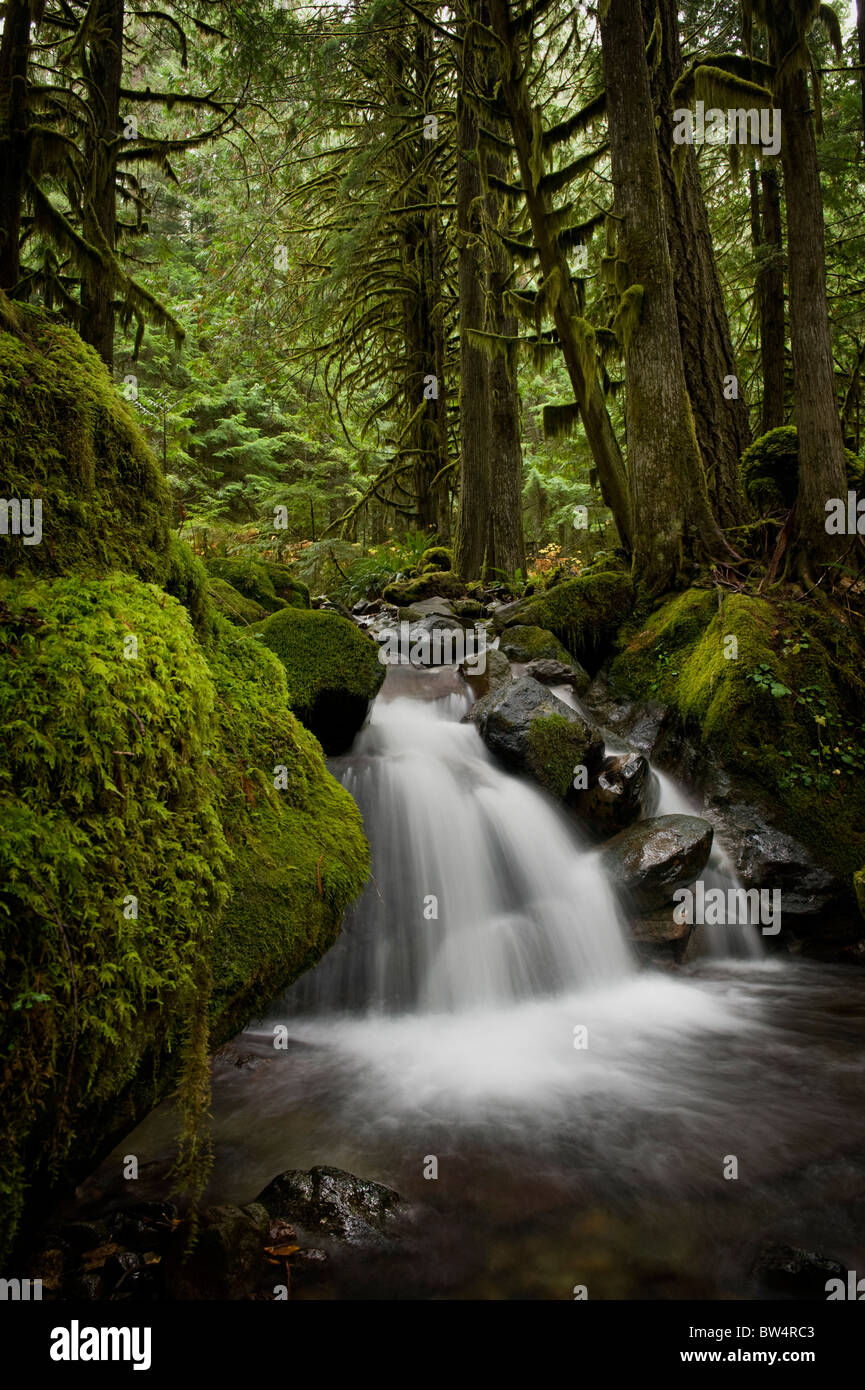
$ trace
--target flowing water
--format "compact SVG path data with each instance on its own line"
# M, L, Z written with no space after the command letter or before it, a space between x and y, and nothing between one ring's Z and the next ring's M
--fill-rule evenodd
M593 1298L752 1297L751 1259L762 1240L779 1240L820 1250L865 1274L865 1194L862 976L853 970L764 957L755 928L713 940L711 955L673 972L640 966L592 848L546 794L493 763L473 726L459 723L471 700L455 672L393 668L351 753L332 767L360 804L373 853L373 881L349 916L337 946L237 1042L235 1064L214 1068L215 1200L250 1201L277 1172L327 1163L395 1187L414 1208L410 1235L399 1252L335 1252L333 1282L306 1297L571 1298L578 1284ZM171 1129L168 1108L160 1106L81 1191L81 1202L118 1194L118 1154L137 1152L143 1167L136 1198L163 1192ZM661 778L658 812L693 809L668 779ZM734 882L720 854L709 870L721 885ZM287 1025L290 1046L274 1050L274 1026Z

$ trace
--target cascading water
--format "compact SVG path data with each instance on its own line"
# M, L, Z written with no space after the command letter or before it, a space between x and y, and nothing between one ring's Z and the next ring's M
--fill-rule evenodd
M827 1252L850 1268L865 1268L863 1003L858 981L842 968L773 959L700 960L675 974L637 967L595 852L544 793L492 763L474 727L459 722L470 701L456 672L392 668L365 730L334 770L362 804L375 879L348 917L336 948L240 1037L213 1071L213 1139L216 1162L208 1200L250 1202L277 1173L326 1163L393 1186L413 1205L420 1225L408 1244L376 1254L331 1247L330 1297L570 1298L573 1284L586 1284L591 1298L715 1298L754 1294L749 1265L757 1243L768 1238ZM170 1108L163 1104L114 1153L79 1192L80 1207L130 1199L121 1174L125 1153L140 1156L137 1198L165 1196L176 1127ZM683 809L679 792L661 777L659 812ZM735 1156L741 1181L724 1181L729 1156Z
M596 862L558 808L534 786L499 770L472 725L459 723L472 701L453 671L414 675L416 684L438 698L419 700L404 693L409 671L390 677L341 775L360 807L373 851L373 880L348 918L341 941L291 995L298 1006L397 1011L457 1011L542 997L623 977L634 967L612 895Z

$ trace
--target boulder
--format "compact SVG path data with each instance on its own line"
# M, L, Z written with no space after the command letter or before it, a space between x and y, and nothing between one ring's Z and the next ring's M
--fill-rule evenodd
M465 584L461 577L450 571L431 571L416 578L394 581L386 586L383 592L385 601L401 606L410 606L419 601L433 597L458 598L464 594Z
M630 935L639 955L656 964L678 963L684 960L693 926L675 921L674 905L670 904L632 919L629 925Z
M561 684L569 685L577 696L582 696L590 685L590 678L585 670L569 656L566 661L547 658L534 659L528 663L524 674L532 677L547 686Z
M791 1296L812 1300L826 1301L826 1282L831 1279L846 1279L846 1270L839 1262L823 1254L780 1243L765 1243L758 1251L752 1264L751 1273L761 1283L773 1289Z
M484 662L480 663L477 658L468 658L460 667L461 672L476 698L475 704L466 716L464 722L475 722L492 704L499 693L510 687L513 677L508 659L497 648L489 648L484 654ZM483 671L477 669L483 663Z
M315 734L327 755L339 754L347 750L364 721L371 701L384 681L385 667L379 660L377 645L352 622L333 612L286 607L250 630L279 657L286 671L291 709L300 721Z
M654 789L651 769L647 759L636 752L606 757L596 781L583 791L575 791L570 802L588 830L598 839L607 839L628 827L648 812Z
M633 583L625 571L609 570L585 574L562 582L544 592L498 608L493 615L494 627L497 633L515 625L535 625L552 632L589 672L596 672L612 648L617 631L629 616L633 606Z
M537 681L525 676L485 697L475 719L486 745L507 766L532 777L555 796L563 798L570 792L576 765L586 766L590 779L601 766L605 746L599 733Z
M318 1166L308 1171L289 1170L274 1178L256 1199L270 1214L292 1222L299 1227L352 1244L379 1244L391 1225L400 1205L399 1194L383 1185L359 1178L343 1170L327 1166Z
M506 628L501 637L499 648L510 660L525 663L538 659L546 658L558 663L568 664L572 658L553 633L534 626L516 625Z
M707 821L690 815L667 815L640 822L622 831L605 844L601 851L601 862L614 885L638 912L650 912L672 901L675 890L693 883L707 863L712 848L713 826Z

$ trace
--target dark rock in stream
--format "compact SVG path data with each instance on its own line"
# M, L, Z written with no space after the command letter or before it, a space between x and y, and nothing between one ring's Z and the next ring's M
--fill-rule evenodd
M334 1167L318 1166L309 1171L289 1170L273 1179L256 1199L272 1216L292 1221L299 1226L351 1244L379 1244L400 1205L399 1195L392 1190Z
M607 839L631 825L648 812L655 798L653 780L648 760L639 753L627 753L606 758L595 782L585 790L574 794L572 801L575 811L591 834L600 839Z
M565 797L571 789L574 767L584 765L591 780L603 760L604 746L601 736L579 715L533 678L524 676L495 692L475 714L475 721L487 746L510 768L528 774L555 796Z
M693 883L708 862L713 840L713 827L709 822L695 816L667 815L640 822L621 832L604 845L600 853L603 867L624 897L640 912L650 912L671 901L676 889Z
M166 1293L175 1299L239 1300L251 1296L261 1278L264 1247L269 1236L269 1215L263 1208L254 1204L244 1208L229 1204L205 1208L199 1216L197 1241L191 1254L187 1255L189 1232L186 1221L178 1226L169 1243L163 1262Z
M570 686L578 696L582 695L590 684L590 677L581 665L573 659L569 657L567 662L546 658L532 660L526 665L525 674L548 686L562 684Z

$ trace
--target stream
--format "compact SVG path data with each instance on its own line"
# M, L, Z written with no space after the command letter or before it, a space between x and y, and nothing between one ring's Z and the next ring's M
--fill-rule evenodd
M460 723L472 700L456 672L394 667L350 753L330 766L360 804L373 854L373 878L329 954L233 1044L234 1058L214 1065L213 1131L216 1162L207 1200L246 1203L282 1170L328 1164L396 1188L413 1211L407 1240L397 1249L334 1251L331 1281L298 1294L310 1298L570 1299L584 1285L590 1299L759 1297L750 1267L761 1243L778 1241L815 1250L865 1274L865 997L857 971L765 954L757 929L716 927L698 960L673 970L647 967L638 960L593 850L572 820L539 789L495 764L473 725ZM124 1198L119 1155L137 1153L141 1172L134 1199L165 1195L174 1129L170 1105L154 1111L79 1190L78 1211ZM659 777L657 814L694 809L670 778ZM735 881L717 850L705 878L723 884ZM274 1050L276 1026L288 1027L289 1047Z

